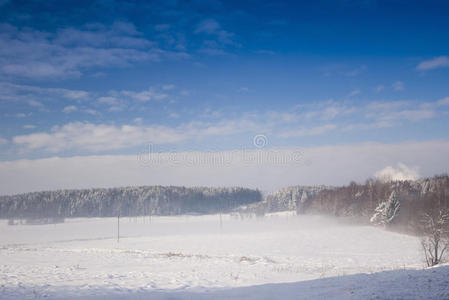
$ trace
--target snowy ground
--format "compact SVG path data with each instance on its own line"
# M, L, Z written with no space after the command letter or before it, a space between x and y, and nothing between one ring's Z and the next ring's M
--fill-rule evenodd
M389 232L366 226L354 226L340 223L336 220L318 216L296 216L290 213L270 215L262 219L237 219L228 215L162 217L142 218L121 218L120 223L121 242L117 242L117 219L72 219L57 225L24 225L10 226L3 220L0 225L0 298L38 298L117 297L130 296L138 298L150 295L155 298L228 298L232 296L239 298L272 298L274 292L288 296L323 297L324 293L336 293L343 298L354 297L383 297L381 293L373 290L383 283L390 282L391 278L403 278L402 286L408 280L411 286L407 287L430 296L415 278L424 277L426 288L430 283L441 287L437 290L432 289L438 299L447 292L449 267L423 271L423 264L418 241L415 237ZM370 274L387 270L397 270L369 275L341 276L360 273ZM318 280L289 284L287 283L314 279Z

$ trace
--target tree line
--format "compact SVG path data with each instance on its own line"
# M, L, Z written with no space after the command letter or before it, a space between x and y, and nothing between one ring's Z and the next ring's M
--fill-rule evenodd
M433 215L449 209L449 175L441 175L413 181L386 181L371 179L362 184L352 182L347 186L328 188L312 195L304 201L297 201L296 210L298 214L305 214L316 213L342 217L357 217L361 222L370 223L374 225L411 232L419 234L423 229L422 221L424 214Z
M17 218L25 219L50 218L91 217L134 216L193 214L203 214L223 212L228 212L239 206L261 201L262 197L260 191L239 187L224 187L220 188L200 187L154 186L141 186L139 187L107 188L81 189L77 190L64 190L37 192L6 196L0 196L0 218Z

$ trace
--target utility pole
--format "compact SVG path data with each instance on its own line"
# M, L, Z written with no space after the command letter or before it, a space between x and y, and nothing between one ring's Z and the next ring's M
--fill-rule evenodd
M117 219L117 243L119 243L120 235L120 214L118 214Z

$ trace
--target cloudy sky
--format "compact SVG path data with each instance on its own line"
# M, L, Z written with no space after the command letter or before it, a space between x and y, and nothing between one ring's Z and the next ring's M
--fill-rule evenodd
M252 186L267 190L290 184L344 184L352 180L360 181L386 170L417 177L447 172L449 151L449 5L442 1L314 1L294 4L289 1L221 1L216 0L168 1L0 1L0 194L44 189L145 184L228 185ZM171 161L153 164L141 158L151 152ZM259 159L245 159L248 153L264 156Z

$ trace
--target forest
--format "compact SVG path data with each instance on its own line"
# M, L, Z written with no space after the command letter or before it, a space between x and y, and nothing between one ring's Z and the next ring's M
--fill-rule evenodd
M263 215L267 213L282 211L296 211L298 215L305 214L319 214L351 218L357 222L415 233L424 214L432 214L449 210L449 176L441 175L412 181L394 181L370 179L363 184L352 182L348 185L339 187L323 186L293 186L280 189L264 197L260 191L241 187L223 187L219 188L203 187L151 186L48 191L6 196L0 196L0 218L33 220L41 218L54 219L77 217L148 216L155 215L204 214L237 212L245 214Z
M386 181L371 179L362 184L352 182L347 186L328 188L324 189L308 198L296 202L296 208L297 214L322 214L340 217L348 217L357 218L360 222L388 228L392 228L409 232L415 232L421 228L422 219L425 214L434 215L449 209L449 175L440 175L429 178L425 178L414 181Z
M0 218L17 219L90 217L135 216L160 215L198 214L205 214L231 211L235 207L261 201L262 197L260 191L237 187L212 188L208 187L194 187L190 188L174 186L142 186L138 187L106 188L49 191L28 193L8 196L0 196Z

